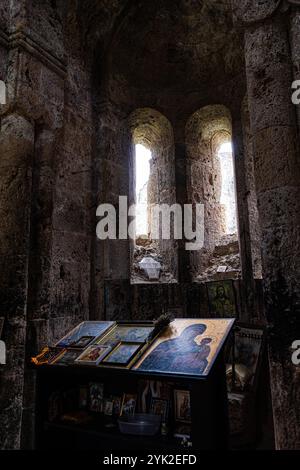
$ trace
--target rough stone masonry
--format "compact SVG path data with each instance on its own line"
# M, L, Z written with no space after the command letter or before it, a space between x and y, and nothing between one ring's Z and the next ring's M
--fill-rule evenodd
M195 315L209 315L203 284L223 234L224 216L220 198L220 170L216 151L225 140L233 142L238 234L238 260L241 319L254 323L258 317L268 325L268 354L276 444L277 449L300 448L299 370L291 362L290 346L300 328L300 170L299 155L300 109L291 102L291 82L300 78L300 4L295 0L202 0L154 0L150 2L119 0L2 0L0 4L0 80L6 84L6 104L0 104L0 318L3 323L1 339L7 347L7 365L0 365L0 449L34 448L35 375L28 367L29 358L84 319L151 319L170 307L181 306L183 315L191 316L192 305L198 304ZM152 149L154 155L149 189L151 202L204 203L207 223L204 248L198 253L185 252L184 241L159 243L155 249L165 268L166 278L178 281L154 285L129 284L136 248L129 240L99 242L96 237L96 207L102 202L117 204L119 194L133 200L134 174L133 156L135 143L143 143ZM257 302L256 279L262 277L263 301ZM225 256L231 252L218 248Z

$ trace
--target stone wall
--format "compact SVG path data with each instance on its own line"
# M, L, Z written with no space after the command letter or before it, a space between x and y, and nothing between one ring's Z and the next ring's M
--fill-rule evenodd
M244 139L245 159L246 187L246 195L248 207L250 237L251 243L252 265L253 275L255 279L262 279L261 241L261 233L259 219L255 182L254 163L253 146L248 105L246 97L243 103L242 108L243 135Z
M33 447L35 376L28 366L29 357L46 344L50 344L83 319L154 318L164 310L176 310L177 316L209 315L204 286L190 283L194 267L205 263L205 252L189 256L182 241L176 246L169 242L158 247L179 284L147 286L129 284L133 247L129 240L99 242L95 235L97 205L103 202L118 204L118 195L128 195L131 203L134 187L133 138L128 119L136 110L151 109L160 124L142 125L140 135L155 146L150 193L152 201L184 203L206 201L207 228L206 247L212 252L222 231L222 210L218 201L220 186L218 164L209 144L214 131L231 134L234 148L241 270L239 310L242 318L253 322L257 316L255 301L257 291L252 275L259 276L261 250L267 320L270 328L269 351L273 407L278 448L299 448L299 414L294 405L298 398L298 376L290 362L290 345L298 328L299 308L299 113L290 102L290 82L299 77L299 10L295 2L271 1L254 2L242 1L223 1L184 2L180 0L141 2L85 0L9 0L0 4L0 79L7 81L8 103L0 108L1 123L0 146L0 317L4 317L3 337L7 345L7 365L0 369L0 428L0 448Z
M137 109L151 108L165 117L159 144L156 149L154 174L159 178L161 191L152 191L151 199L163 202L184 202L186 188L184 139L182 130L193 111L211 99L208 93L210 78L208 71L214 69L215 61L204 60L201 70L196 70L202 47L191 58L190 70L195 71L189 84L186 78L186 51L193 51L192 38L186 39L179 21L168 15L170 5L163 6L144 29L144 10L117 0L108 3L90 0L80 2L21 0L0 7L0 74L8 83L8 105L1 109L1 217L4 222L1 228L1 316L5 316L3 336L7 343L8 365L0 371L1 389L1 427L7 431L2 437L1 448L33 447L34 393L34 374L27 366L30 356L46 344L51 344L82 319L121 318L138 317L138 305L144 305L148 313L140 313L141 317L158 316L165 293L161 289L156 307L149 304L147 290L143 295L137 287L123 295L121 290L115 300L107 301L107 283L129 282L130 272L130 241L100 243L95 236L96 208L100 202L111 202L117 206L119 194L132 196L132 136L127 125L130 114ZM230 36L228 53L225 62L220 54L220 65L227 82L215 80L216 98L224 102L236 92L235 77L241 63L238 36L219 16L217 20L218 26ZM166 242L159 247L173 276L183 278L190 275L184 252L179 246L180 273L173 243ZM215 28L211 7L197 14L197 28L205 25L205 33L196 39L201 46L209 28ZM165 18L175 39L178 34L186 41L182 47L175 44L163 45L166 23ZM149 73L148 60L142 59L149 54L155 60L167 64L170 70L161 71L159 65ZM190 11L172 2L172 7L184 20L185 28L190 24ZM208 51L211 59L222 42L223 33L218 35ZM132 314L130 306L131 291L136 299ZM195 84L205 82L204 88L194 91ZM132 43L136 46L136 62L132 56ZM144 35L142 41L133 40L135 34ZM229 9L219 12L229 16ZM24 433L21 438L21 415Z
M292 47L293 39L290 34L290 15L300 8L293 2L262 2L260 7L256 4L249 8L249 2L233 1L235 21L244 28L246 72L247 77L248 99L254 156L255 179L261 234L262 260L266 314L269 326L269 349L270 373L276 444L277 449L298 449L300 444L299 425L299 408L296 404L299 400L299 374L290 357L290 346L299 328L299 289L300 273L298 260L300 247L299 237L294 234L299 233L299 181L299 138L297 126L297 112L291 101L291 86L294 76L294 65L297 61L297 51ZM294 4L290 9L289 3Z
M89 316L91 220L91 105L89 85L90 74L83 57L76 26L76 11L71 9L66 14L64 2L33 2L11 2L11 21L7 44L8 61L0 66L7 70L8 104L1 108L1 216L6 223L1 228L1 309L5 317L3 336L6 342L8 362L0 373L1 387L1 429L6 429L6 433L1 433L1 448L33 447L34 374L27 366L30 357L46 344L51 344L80 320ZM21 437L21 415L24 432Z

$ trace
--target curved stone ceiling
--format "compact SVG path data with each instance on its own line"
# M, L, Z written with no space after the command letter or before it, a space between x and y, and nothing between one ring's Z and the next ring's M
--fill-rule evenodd
M112 44L111 57L112 73L122 73L133 87L148 87L152 89L177 88L190 89L202 83L219 83L241 72L242 66L242 42L241 38L232 25L232 17L230 1L206 0L163 0L155 0L151 2L140 2L138 7L127 16L115 37Z

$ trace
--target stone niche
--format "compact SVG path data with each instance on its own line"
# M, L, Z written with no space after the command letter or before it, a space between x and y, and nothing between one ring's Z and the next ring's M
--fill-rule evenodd
M176 203L175 178L175 163L173 130L171 125L167 118L157 111L149 108L142 108L134 111L129 117L129 123L131 131L133 146L131 158L132 158L132 173L131 177L133 181L131 188L134 193L135 181L135 145L140 144L147 148L151 151L150 172L147 187L147 206L148 232L145 237L137 237L131 245L131 283L152 283L140 268L139 263L145 256L150 257L157 261L161 264L161 272L159 280L155 282L170 283L177 282L177 273L178 269L176 240L173 239L173 228L171 222L171 236L170 240L159 239L154 238L154 206L160 204L166 204L171 205ZM135 194L131 194L130 199L135 202Z
M231 142L232 136L231 113L224 105L210 105L200 109L193 114L188 121L186 127L187 167L187 190L189 202L193 204L199 203L204 204L204 245L202 249L191 253L190 257L193 276L196 281L219 279L218 266L227 266L226 273L222 272L222 277L240 278L240 266L238 236L237 231L227 234L225 206L221 202L222 178L221 164L219 156L219 151L223 143ZM225 159L233 157L227 154ZM234 185L234 181L230 182Z

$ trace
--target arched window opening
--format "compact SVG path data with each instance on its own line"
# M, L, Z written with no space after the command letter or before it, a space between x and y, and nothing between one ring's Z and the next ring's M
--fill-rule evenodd
M138 108L129 115L128 120L131 137L130 183L129 197L131 204L135 203L134 222L134 239L130 241L131 277L131 284L164 283L176 283L178 273L177 250L177 243L172 234L168 237L161 236L162 230L157 230L157 210L164 206L171 206L176 203L175 182L175 162L173 129L168 119L159 112L150 108Z
M232 146L230 140L222 144L219 148L218 152L218 156L220 161L221 173L221 193L220 202L225 208L225 234L233 234L237 233L236 199L235 194L234 170L233 163Z
M150 161L152 157L151 151L142 144L135 144L135 157L136 179L135 189L136 211L136 238L140 237L143 238L148 238L149 234L149 218L148 195L148 185L150 174Z
M195 282L205 282L219 279L225 277L234 279L240 277L241 271L238 237L238 228L235 183L235 174L232 148L231 144L232 134L232 124L230 111L224 105L209 105L195 112L186 123L187 169L187 193L189 201L204 204L204 244L201 249L190 253L189 259L192 277Z

